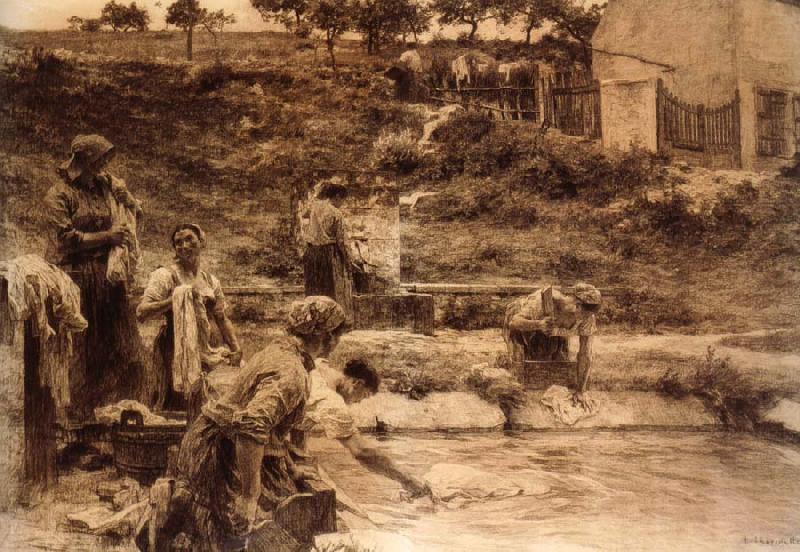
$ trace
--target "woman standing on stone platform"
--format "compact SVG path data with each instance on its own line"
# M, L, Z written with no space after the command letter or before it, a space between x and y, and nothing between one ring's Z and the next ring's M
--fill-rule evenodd
M92 418L94 408L124 399L139 399L146 372L145 356L134 313L124 283L110 282L107 272L109 253L113 247L133 244L137 236L131 227L115 223L112 211L120 204L139 217L142 213L140 205L129 193L123 181L104 171L114 155L114 146L100 135L79 135L72 142L70 159L60 167L59 174L63 178L48 191L44 204L45 221L49 229L50 242L46 259L68 273L81 290L81 311L88 323L88 329L74 340L74 362L70 369L72 417L81 420Z
M304 266L305 296L327 296L333 298L344 310L348 319L352 321L353 305L353 263L348 249L343 215L340 208L348 193L344 185L334 181L323 182L316 196L311 202L308 208L309 221L304 233L304 238L306 246L303 260Z

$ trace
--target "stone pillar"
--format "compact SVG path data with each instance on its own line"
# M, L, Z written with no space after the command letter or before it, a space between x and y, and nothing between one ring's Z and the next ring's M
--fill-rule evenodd
M613 80L601 82L601 99L602 141L604 149L619 149L627 152L634 144L654 152L658 149L657 134L656 79L645 79L643 80Z
M22 323L12 323L0 314L0 438L2 442L0 449L0 512L12 510L15 506L22 493L25 468L24 403L24 331ZM2 289L0 293L0 313L6 312L6 290ZM5 281L0 278L0 284L5 288Z

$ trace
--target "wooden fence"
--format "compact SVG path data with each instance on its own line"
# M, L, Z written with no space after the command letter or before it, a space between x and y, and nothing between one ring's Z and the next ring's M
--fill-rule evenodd
M545 77L540 76L536 66L522 67L513 70L507 75L493 71L478 71L459 81L448 65L434 68L431 74L429 99L436 102L458 104L468 109L485 111L495 118L505 120L526 120L547 124L571 135L599 138L601 133L599 84L591 79L591 74L582 72L561 72Z
M740 97L737 89L733 100L715 108L708 108L702 104L692 104L682 101L664 87L663 81L659 79L657 86L657 109L658 141L659 152L668 153L673 149L686 150L712 155L728 154L732 157L734 166L741 167L740 114Z

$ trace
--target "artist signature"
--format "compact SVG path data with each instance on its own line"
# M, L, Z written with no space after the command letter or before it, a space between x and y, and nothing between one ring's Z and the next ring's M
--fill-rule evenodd
M776 546L800 546L800 536L773 538L757 536L752 536L748 537L743 537L743 544L754 544Z

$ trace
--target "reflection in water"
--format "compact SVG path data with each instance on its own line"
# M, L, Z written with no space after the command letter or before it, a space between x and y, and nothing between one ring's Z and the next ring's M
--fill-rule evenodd
M746 537L781 538L800 537L800 453L796 447L769 442L746 435L717 433L637 432L546 432L515 434L478 434L453 437L429 435L384 438L377 444L421 477L434 463L461 463L500 475L524 487L526 481L549 485L551 491L543 496L522 496L498 501L473 504L459 510L435 509L427 499L408 504L396 500L398 487L384 478L367 473L354 463L342 449L320 440L313 443L329 472L352 497L360 502L383 529L399 532L411 538L422 551L587 549L618 550L709 550L754 549L743 542Z

